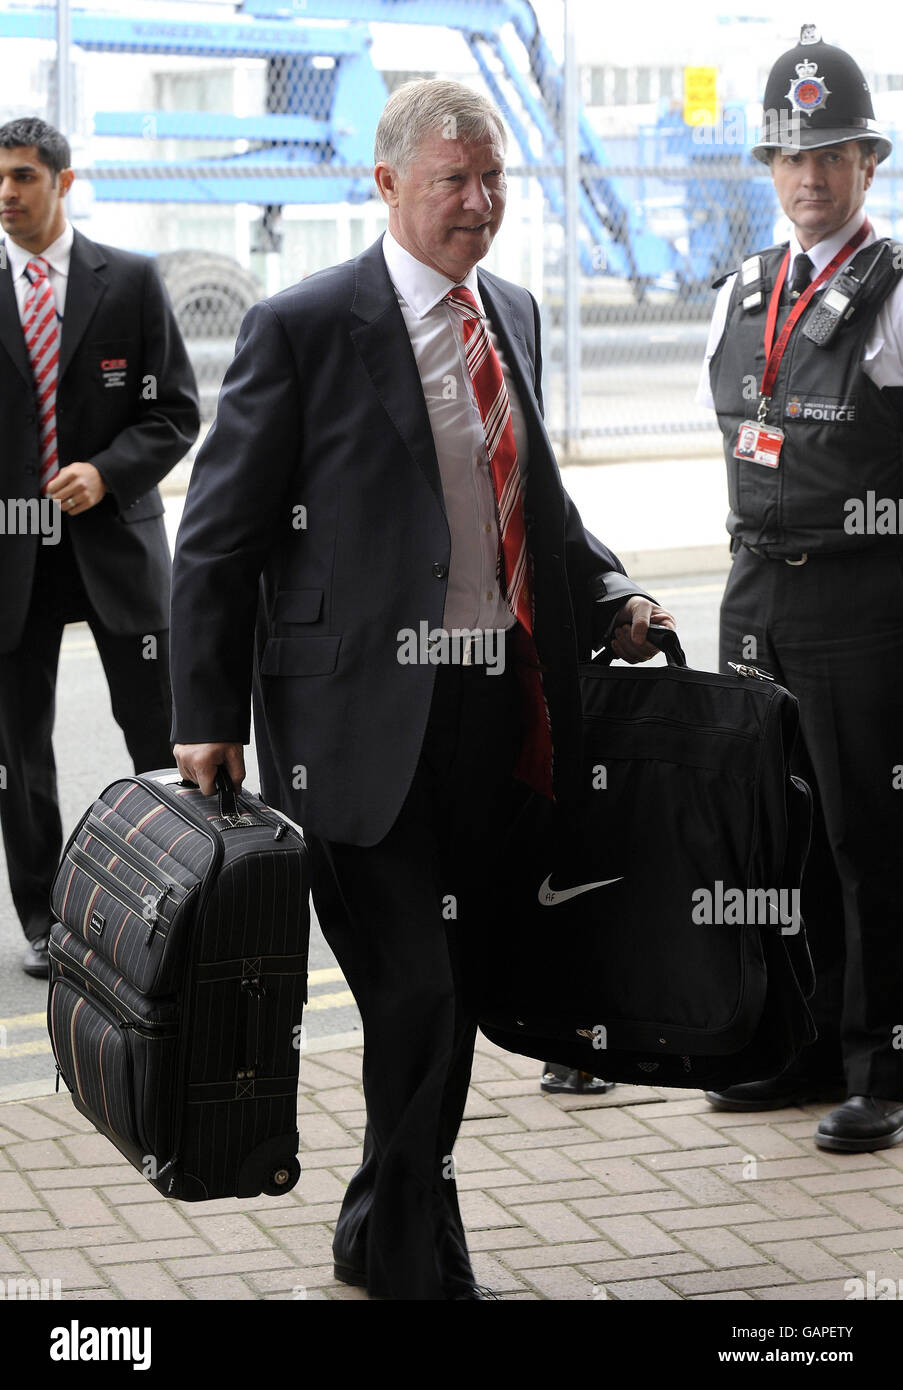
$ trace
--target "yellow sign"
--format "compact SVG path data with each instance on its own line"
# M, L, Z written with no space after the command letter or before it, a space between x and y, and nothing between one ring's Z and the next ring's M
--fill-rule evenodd
M684 67L683 72L684 100L683 113L684 122L689 126L714 125L717 121L717 75L718 71L716 67Z

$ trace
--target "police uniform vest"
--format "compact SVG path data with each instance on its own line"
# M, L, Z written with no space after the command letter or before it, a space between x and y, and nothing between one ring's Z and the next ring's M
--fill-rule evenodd
M723 434L730 507L728 525L733 547L742 542L773 558L892 545L903 548L903 535L859 534L844 527L851 511L845 504L872 491L879 497L901 497L903 438L899 416L862 369L864 350L877 313L903 272L885 251L882 264L868 280L849 320L844 320L828 346L818 346L804 334L806 323L817 309L825 288L815 294L798 321L780 364L766 420L785 432L778 468L733 457L741 423L756 418L759 389L765 365L764 334L768 302L787 248L787 243L760 252L761 276L754 285L737 274L722 339L710 362L710 379L718 420ZM878 254L874 243L858 252L849 270ZM778 312L776 337L790 310L789 299Z

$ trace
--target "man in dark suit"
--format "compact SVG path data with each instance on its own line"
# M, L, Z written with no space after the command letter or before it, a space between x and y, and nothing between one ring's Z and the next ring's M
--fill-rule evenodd
M433 1299L478 1299L457 1200L452 1151L467 1094L475 1032L461 986L461 946L478 944L487 882L505 868L504 833L519 793L567 798L575 789L580 717L577 663L615 627L615 651L631 661L648 657L647 623L671 620L627 578L615 556L586 532L564 491L541 417L539 311L529 292L476 268L501 223L505 203L504 130L497 109L462 85L438 80L408 84L393 93L377 130L375 179L390 212L387 235L351 262L327 270L252 308L244 322L210 435L197 458L176 549L172 615L175 754L182 772L210 793L218 764L241 780L253 674L256 735L264 795L303 825L311 850L314 901L324 930L359 1004L363 1022L367 1123L362 1164L349 1186L333 1239L337 1276L379 1297Z
M52 743L56 676L63 625L84 619L91 627L109 684L112 707L137 770L171 763L168 643L169 553L157 483L179 462L197 436L199 420L195 380L168 299L150 259L96 244L70 227L63 202L74 178L65 137L39 119L25 118L0 126L0 221L5 235L0 260L0 414L3 524L0 545L0 760L3 772L0 811L12 897L29 944L23 963L26 973L46 977L50 887L63 842Z

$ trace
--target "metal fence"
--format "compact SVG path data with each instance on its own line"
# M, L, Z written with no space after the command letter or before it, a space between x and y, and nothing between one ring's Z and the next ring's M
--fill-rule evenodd
M686 124L678 71L662 68L654 83L658 101L605 103L632 95L579 63L563 2L543 0L542 21L527 0L250 0L235 5L122 0L119 13L60 2L66 66L57 69L57 4L0 9L8 78L0 97L0 119L35 113L56 121L61 100L78 176L71 200L72 218L92 237L158 256L201 386L208 419L244 312L257 299L366 247L386 225L371 177L373 131L387 94L410 77L442 75L466 81L498 101L510 132L508 209L486 266L529 287L540 301L543 315L547 418L553 435L574 455L710 448L716 437L710 413L693 402L712 301L711 280L782 232L768 171L749 159L748 106L721 104L700 124ZM880 232L903 234L897 209L903 167L882 166L868 205ZM59 75L69 77L69 90L57 96Z

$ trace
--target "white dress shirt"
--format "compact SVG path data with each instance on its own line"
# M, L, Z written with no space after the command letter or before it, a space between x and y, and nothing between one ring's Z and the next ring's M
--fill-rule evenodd
M903 280L900 280L882 304L867 340L862 367L878 388L903 386ZM731 294L737 273L728 278L720 288L713 312L703 366L696 395L696 403L714 408L709 372L709 363L721 340L725 327ZM817 277L860 226L866 215L865 209L861 208L836 232L817 243L806 252L813 264L812 279ZM788 278L792 277L795 257L803 252L794 228L789 237L790 261L788 268ZM846 264L862 247L872 244L877 238L873 227L862 243L842 264Z
M58 317L61 321L64 313L71 252L74 236L72 225L67 220L64 232L39 255L48 265L48 277L56 304ZM38 257L20 246L7 235L4 239L15 291L20 319L24 323L24 312L25 302L31 283L25 272L28 262Z
M515 622L497 580L498 533L496 504L481 416L465 358L461 316L442 301L456 283L465 285L483 312L475 266L463 282L455 282L413 257L387 230L383 240L384 257L409 334L423 389L435 445L451 539L451 552L443 627L477 630L508 628ZM527 431L515 384L490 320L485 321L492 345L498 355L508 391L517 455L522 464L526 463Z

